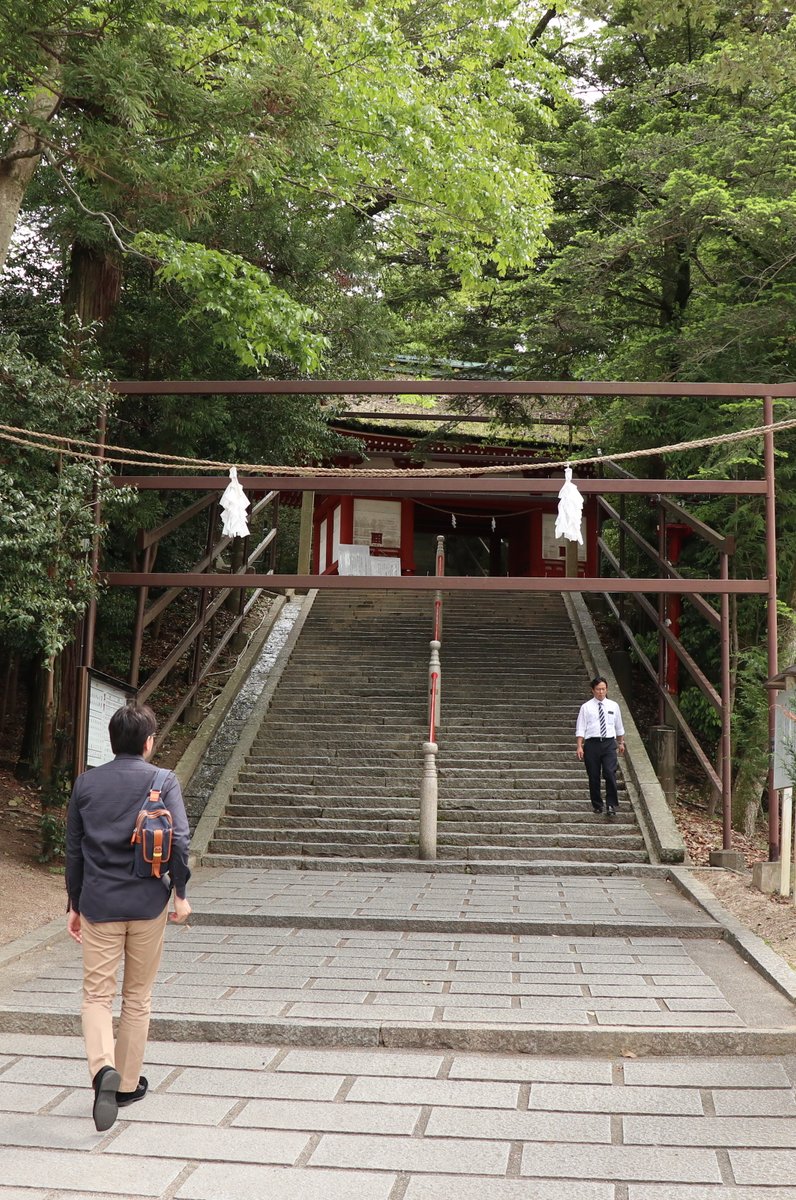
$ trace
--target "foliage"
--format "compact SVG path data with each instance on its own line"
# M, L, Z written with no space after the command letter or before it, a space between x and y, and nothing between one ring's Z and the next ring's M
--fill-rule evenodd
M339 0L313 0L305 5L233 0L221 6L202 0L38 1L24 0L13 14L0 9L0 162L13 176L15 163L41 150L41 165L28 200L48 208L61 238L121 259L143 252L150 256L165 289L176 280L187 293L189 311L211 315L210 330L244 367L273 366L283 356L299 371L315 370L324 341L296 276L281 276L284 238L299 252L344 227L352 250L360 229L380 256L409 255L419 261L443 261L462 280L473 283L487 263L501 272L532 262L542 243L549 209L547 183L525 129L531 118L546 125L550 111L544 102L561 87L558 73L535 45L547 23L543 9L519 0L458 0L442 7L406 0L389 8L374 0L351 6ZM315 281L314 291L351 309L357 306L342 273ZM0 232L14 220L17 193L3 190L0 170ZM372 280L361 279L358 295L371 292Z
M18 652L50 663L71 637L76 619L82 615L94 591L89 555L94 529L93 488L105 499L107 471L89 462L77 461L5 442L0 475L3 503L0 507L0 639ZM76 384L21 354L13 338L0 340L0 419L7 426L34 426L39 430L63 436L94 438L100 407L108 403L108 394L98 382Z

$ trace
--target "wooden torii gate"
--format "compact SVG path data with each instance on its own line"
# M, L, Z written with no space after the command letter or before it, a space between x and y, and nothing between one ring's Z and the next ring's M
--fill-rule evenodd
M472 396L633 396L690 397L696 400L733 398L760 399L764 454L763 478L755 480L602 478L577 480L580 492L596 495L607 514L617 516L603 495L654 496L708 537L721 553L720 578L684 578L659 554L657 579L625 575L558 578L523 576L489 577L445 577L445 591L477 591L576 592L644 596L680 595L694 599L717 618L722 650L722 737L720 782L723 800L725 849L731 848L731 807L729 699L730 658L729 595L758 595L766 597L768 677L777 675L777 595L774 448L774 400L796 398L796 385L711 383L695 384L614 381L374 380L117 381L110 386L118 394L156 396L231 394L257 396L467 395ZM456 475L436 478L406 470L397 477L374 477L352 469L349 476L324 475L321 486L325 494L389 497L478 498L515 498L556 493L562 479L469 475L466 468ZM289 589L376 589L436 591L440 582L434 577L358 577L329 574L227 574L119 571L99 573L109 586L213 589L264 588L274 592ZM761 579L729 579L728 558L731 543L690 516L669 498L710 495L759 496L764 499L766 523L765 574ZM118 475L113 482L142 489L222 492L228 484L226 475ZM239 477L243 489L312 493L320 487L318 474L263 474ZM780 818L779 800L769 771L769 858L779 859ZM776 696L769 691L769 738L774 747ZM84 669L93 664L93 636L86 638ZM720 596L720 613L702 598L707 595ZM89 613L88 628L93 631L93 615ZM539 466L528 468L538 476Z

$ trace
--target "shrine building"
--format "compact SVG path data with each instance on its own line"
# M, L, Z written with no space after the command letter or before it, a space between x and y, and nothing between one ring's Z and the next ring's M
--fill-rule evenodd
M555 577L565 575L566 542L555 537L558 492L564 481L563 470L542 465L566 457L566 444L490 446L478 441L432 440L336 426L337 431L362 443L362 453L337 456L334 464L355 471L358 467L414 470L435 467L472 468L516 463L524 476L540 478L550 475L550 495L524 497L520 500L479 497L452 500L419 495L378 498L368 496L324 494L322 479L315 494L313 511L312 568L314 574L367 575L434 575L437 535L446 535L446 575ZM585 497L582 525L583 544L578 546L578 576L598 575L598 504L595 496ZM579 478L594 477L594 467L576 468Z

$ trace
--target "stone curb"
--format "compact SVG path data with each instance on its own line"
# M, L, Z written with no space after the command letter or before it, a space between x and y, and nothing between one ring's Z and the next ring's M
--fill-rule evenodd
M433 1026L418 1022L316 1022L275 1018L270 1020L218 1020L185 1016L167 1018L154 1015L150 1023L150 1038L170 1042L198 1042L317 1047L383 1047L407 1049L509 1052L542 1055L699 1057L789 1055L796 1053L796 1027L746 1029L655 1028L548 1025L519 1029L513 1025L440 1024ZM0 1012L0 1031L21 1034L53 1034L53 1013ZM57 1015L59 1035L81 1036L80 1015Z
M622 877L665 876L670 868L665 864L649 863L574 863L568 860L541 860L537 862L510 860L488 860L380 858L362 859L340 857L282 856L249 856L214 853L206 856L203 865L216 869L291 870L350 872L368 872L395 874L404 872L453 873L471 875L503 875L508 874L549 876L553 875Z
M238 664L178 762L174 770L183 791L187 790L203 759L212 740L230 709L243 682L248 676L262 649L286 601L283 595L276 596L265 620L242 655Z
M251 749L279 682L317 595L317 590L312 590L303 598L302 607L270 672L267 681L213 790L209 798L194 833L191 844L191 859L198 864L206 853L217 824L230 798L238 775Z
M669 876L680 892L703 909L706 913L723 927L725 939L740 956L781 993L796 1004L796 972L759 937L745 926L721 904L705 885L693 877L687 868L669 867Z
M637 727L625 703L623 714L626 728L625 782L636 786L628 789L651 860L668 864L679 864L685 861L686 849ZM564 593L564 600L577 640L588 666L609 681L609 690L621 694L605 653L582 595L575 593Z
M49 942L66 934L66 895L64 901L64 918L58 918L0 947L0 970L7 965L28 954L39 950Z
M193 908L191 926L323 929L370 931L427 932L452 933L463 936L468 934L529 935L587 938L613 937L632 938L656 937L724 940L725 932L721 925L713 921L646 923L622 920L597 922L531 919L496 920L417 917L346 917L311 914L245 914L238 912L204 911Z

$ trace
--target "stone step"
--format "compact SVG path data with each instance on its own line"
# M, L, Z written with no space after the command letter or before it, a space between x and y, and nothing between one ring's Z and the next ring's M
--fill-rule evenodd
M258 753L247 756L245 769L264 770L270 769L310 771L333 767L337 769L342 763L347 767L352 764L348 749L336 745L328 747L315 746L314 752L301 753L298 747L294 753L287 747L272 753ZM520 770L533 769L539 764L555 761L555 769L559 770L559 762L554 759L554 755L560 755L565 764L567 755L574 759L573 743L549 749L548 754L515 747L502 748L499 756L494 757L495 770L515 769ZM391 774L407 769L408 762L403 751L379 746L369 757L358 752L354 761L357 767L364 769L372 762L374 769L382 769ZM469 757L459 750L454 758L443 745L440 756L440 770L480 771L483 766L483 754L475 752ZM421 754L421 747L417 746L417 754ZM585 771L581 768L581 777L585 777ZM484 770L493 770L492 765Z
M328 823L330 827L344 827L358 821L364 827L374 824L386 828L416 822L418 818L418 804L365 809L358 806L296 805L244 805L232 804L227 806L221 822L231 828L246 825L250 827L273 821L284 821L307 828ZM465 832L477 826L481 833L560 830L565 833L579 833L584 825L589 828L601 825L601 821L587 805L582 813L539 809L499 810L478 816L444 808L439 812L439 823L446 831ZM604 825L606 829L636 830L631 812L620 810L613 823Z
M478 842L488 839L493 845L601 845L606 841L638 848L642 845L641 837L629 822L606 822L596 818L590 823L543 823L517 822L511 823L483 821L465 822L447 820L439 823L438 840L447 844ZM358 811L349 818L333 818L325 813L312 819L300 813L283 819L251 816L224 816L217 828L215 837L238 836L247 838L262 837L283 841L293 836L300 838L320 829L356 836L357 840L366 834L373 840L382 840L401 835L409 839L418 832L418 815L386 819ZM599 837L595 834L599 824Z
M307 840L290 844L274 842L229 842L219 846L213 841L203 863L207 865L221 865L238 856L248 866L267 866L269 858L289 857L336 858L398 858L418 861L416 845L395 844L376 844L363 841L352 855L352 845L327 839L313 841ZM488 862L496 861L623 864L630 863L646 863L647 857L643 851L625 849L585 848L575 851L561 847L527 848L512 848L509 854L505 848L473 845L465 848L449 846L439 847L439 859L454 859L471 865L479 861Z
M255 801L266 799L270 801L287 800L291 797L315 799L326 798L345 802L345 797L350 795L352 803L377 806L386 798L400 800L400 793L387 789L371 789L368 794L347 792L343 786L333 782L326 787L303 788L299 786L282 785L248 791L238 788L232 793L236 803L247 803L247 797ZM483 788L473 787L457 789L455 795L449 791L440 798L444 801L460 803L469 799L478 804L487 804L514 799L547 801L558 804L568 800L573 803L586 795L585 788L567 790L559 788L532 787L511 789ZM414 797L410 790L404 793L409 801L419 796L419 775Z
M475 800L443 799L439 805L442 821L445 814L467 820L484 817L490 821L514 814L532 814L535 820L574 821L587 820L596 820L585 792L582 797L574 799L560 798L553 804L540 799L529 803L527 799ZM417 796L376 797L377 803L366 805L360 796L317 797L312 799L289 796L265 799L261 796L241 797L236 795L229 806L235 810L252 811L277 809L289 815L299 812L348 812L352 810L404 814L418 811L419 801ZM620 819L635 820L627 800L620 805Z
M254 779L293 777L310 781L317 780L321 781L333 774L341 772L359 781L380 779L386 782L398 782L406 773L410 765L399 761L387 763L381 761L377 751L366 762L360 754L350 761L339 759L334 763L314 766L289 763L254 762L249 759L241 770L241 776ZM580 780L585 779L585 772L573 754L562 762L555 762L552 755L546 760L542 755L520 761L505 759L502 765L491 764L485 765L476 759L470 764L455 765L446 761L440 764L440 776L451 782L464 782L474 778L494 780L501 783L519 783L540 778L570 778Z

